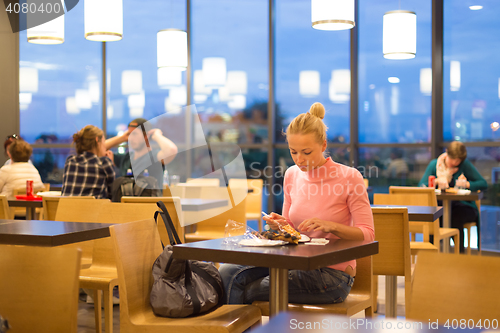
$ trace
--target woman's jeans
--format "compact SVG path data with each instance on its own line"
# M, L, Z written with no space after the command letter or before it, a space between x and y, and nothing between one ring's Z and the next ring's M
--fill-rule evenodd
M354 282L354 278L344 272L329 268L323 268L309 271L295 270L290 270L288 274L289 303L314 304L326 304L343 302L349 293ZM226 304L250 304L254 301L269 301L269 269L261 267L248 266L229 264L222 264L219 269L223 282L226 295Z

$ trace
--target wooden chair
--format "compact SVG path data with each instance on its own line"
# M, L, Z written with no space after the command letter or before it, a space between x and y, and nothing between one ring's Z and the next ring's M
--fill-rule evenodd
M466 222L468 223L464 223L464 229L467 229L467 246L466 251L467 255L471 255L471 228L474 226L478 227L476 222ZM478 250L478 254L481 255L481 251L480 232L478 228L477 230ZM481 200L476 200L475 202L477 207L479 216L479 220L480 220L481 212Z
M189 333L209 332L213 333L224 332L242 332L261 323L261 313L258 307L250 305L224 305L209 313L193 317L183 318L168 318L155 316L150 305L150 292L153 281L151 270L152 264L162 251L159 235L153 219L139 221L111 226L110 231L114 246L119 279L120 297L120 333L133 333L137 332L148 333L178 332Z
M186 242L193 242L212 239L223 238L225 235L225 227L228 220L232 220L241 223L241 227L236 230L233 230L232 235L244 234L246 230L246 200L247 190L244 190L236 188L218 188L218 191L211 190L210 193L214 199L219 198L218 194L225 193L226 197L229 195L229 206L218 208L201 212L205 216L210 216L212 217L202 220L196 224L196 231L192 233L186 233L185 236ZM212 212L217 212L217 215L216 215Z
M434 188L418 187L410 187L390 186L389 189L390 194L408 194L406 205L437 206L437 200ZM460 254L460 249L459 245L461 240L460 239L459 230L455 228L441 228L439 224L439 219L428 223L429 227L429 234L435 235L434 236L433 244L439 248L440 242L441 240L449 242L449 238L453 238L455 245L455 254ZM424 233L424 241L429 241L421 222L410 222L410 232L415 233ZM422 204L426 202L428 204Z
M104 300L105 320L105 332L110 333L113 329L113 290L118 284L118 278L113 245L110 237L94 240L91 267L81 270L79 277L80 287L86 289L93 289L96 332L102 332L101 292L102 292ZM157 206L151 203L139 204L113 203L109 203L100 207L99 215L97 221L101 223L122 223L146 219L154 216Z
M395 205L410 206L414 205L423 206L427 206L427 198L424 196L415 196L408 194L387 194L376 193L374 196L374 205ZM416 255L421 251L439 251L438 247L429 242L429 228L428 223L424 222L409 222L410 228L414 225L421 228L423 223L424 242L410 241L411 256ZM434 228L439 228L439 220L437 220L433 222L431 224Z
M44 196L42 197L43 207L43 211L42 215L44 220L56 220L56 214L60 198L64 197L58 196ZM64 198L69 199L73 198L82 199L95 199L95 197L91 196L84 196L76 197L66 196Z
M0 195L0 219L13 219L13 216L10 208L9 207L7 196L3 195Z
M81 252L76 249L57 247L46 247L0 245L0 299L0 315L8 320L11 327L8 333L29 332L45 333L62 332L77 333L78 294L78 274L80 267L80 260Z
M373 207L372 210L374 219L375 233L375 240L379 242L379 250L378 254L373 256L373 275L386 275L386 318L392 317L396 317L396 310L397 276L404 276L405 284L405 312L408 308L411 286L411 273L410 250L408 212L407 208L383 208ZM374 304L377 299L374 298Z
M207 186L212 186L219 187L220 185L220 180L217 178L187 178L186 183L191 184L195 184Z
M500 290L497 286L500 279L500 258L494 257L457 255L438 253L423 253L418 259L414 273L413 286L407 319L424 322L439 320L439 324L443 325L448 320L451 327L452 320L457 319L460 326L462 318L469 324L469 320L473 320L476 324L480 321L484 326L484 320L488 320L499 319L500 311Z
M156 205L157 201L162 201L165 205L170 216L181 241L181 242L185 242L183 216L182 208L180 198L176 197L142 197L124 196L120 199L122 203L142 203L155 204L156 210L160 210ZM158 230L160 234L160 238L164 245L169 244L168 238L168 234L165 227L164 223L159 218Z
M298 304L290 303L288 306L288 311L294 311L311 313L340 314L351 316L361 311L365 310L365 317L372 317L373 315L372 307L373 303L372 292L373 287L372 278L373 274L372 257L368 256L360 259L356 259L356 278L349 294L343 303L331 304ZM269 302L256 301L252 303L260 308L264 316L269 316Z
M238 179L234 178L229 180L229 187L234 188L240 188L251 189L254 191L249 193L246 197L246 220L257 220L259 232L263 231L262 230L262 207L263 185L263 179Z

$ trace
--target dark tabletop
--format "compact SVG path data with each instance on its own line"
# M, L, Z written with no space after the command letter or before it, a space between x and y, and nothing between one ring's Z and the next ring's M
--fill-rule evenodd
M245 247L234 244L227 245L223 244L224 239L219 239L183 244L174 246L173 253L174 258L183 259L194 259L198 260L266 267L306 270L316 269L362 257L373 255L378 253L378 242L374 241L362 241L330 240L329 244L325 245L308 245L304 244L294 245L286 245L271 247ZM238 241L242 236L229 238Z
M427 320L419 322L401 319L379 318L372 319L356 318L349 318L345 316L329 314L318 314L307 312L281 312L277 316L270 318L268 323L253 330L252 333L273 333L312 332L316 333L337 332L365 332L369 333L382 332L422 332L435 333L457 331L465 332L459 328L455 330L450 325L449 329L445 327L436 325L436 322ZM467 332L480 332L480 329L467 329ZM446 323L438 323L442 325Z
M437 200L451 200L466 201L470 201L481 200L483 197L483 192L471 192L470 194L466 195L462 195L450 193L447 193L443 191L441 194L436 194L437 198Z
M0 244L26 245L43 246L57 246L100 238L110 237L109 228L113 224L53 221L39 220L0 220Z
M433 206L412 206L390 205L371 205L371 207L378 207L383 208L387 207L394 208L403 207L408 209L408 217L410 222L417 221L432 222L439 218L443 215L443 208L440 206L435 207Z
M10 207L27 207L36 208L43 207L43 201L41 200L25 200L10 199L8 202Z

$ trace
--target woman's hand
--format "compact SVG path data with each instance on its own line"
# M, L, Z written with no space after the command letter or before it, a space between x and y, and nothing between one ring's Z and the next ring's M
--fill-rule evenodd
M279 228L279 225L283 225L288 224L286 218L276 213L272 212L272 213L266 216L263 216L263 218L267 223L271 229L276 230L280 229Z
M299 225L297 229L300 231L304 231L308 232L313 231L321 231L327 233L331 233L334 231L337 224L336 222L322 220L317 218L311 218L305 220Z
M440 177L442 178L436 178L436 184L437 184L439 189L445 189L449 188L449 185L447 180L448 179Z

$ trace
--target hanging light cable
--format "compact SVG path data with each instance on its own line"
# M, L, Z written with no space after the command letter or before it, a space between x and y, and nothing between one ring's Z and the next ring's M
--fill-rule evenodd
M123 34L123 0L85 0L84 5L84 14L85 36L86 39L93 41L105 42L122 40Z
M311 14L312 28L320 30L345 30L353 28L355 24L354 18L355 14L355 0L311 0Z
M393 10L385 13L383 19L383 54L385 59L411 59L415 57L416 53L416 15L414 12L403 10Z

